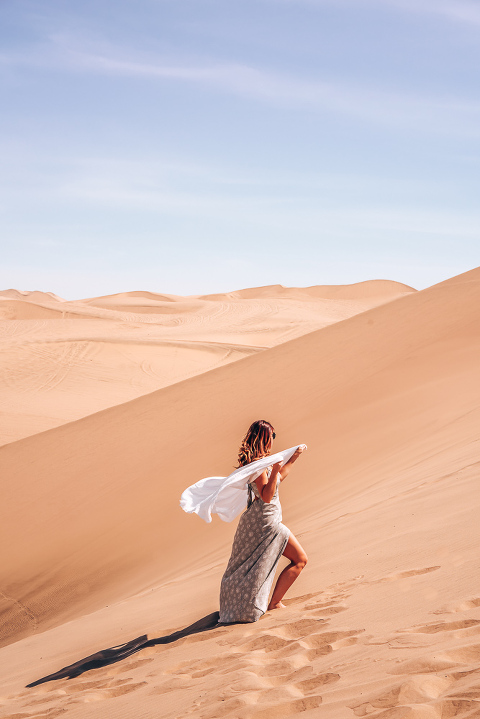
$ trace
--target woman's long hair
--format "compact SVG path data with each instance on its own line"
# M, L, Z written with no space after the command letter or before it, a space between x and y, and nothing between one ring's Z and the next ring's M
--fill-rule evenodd
M274 428L270 423L264 420L257 420L251 424L241 444L238 455L238 461L239 467L243 466L268 455L271 449L274 433Z

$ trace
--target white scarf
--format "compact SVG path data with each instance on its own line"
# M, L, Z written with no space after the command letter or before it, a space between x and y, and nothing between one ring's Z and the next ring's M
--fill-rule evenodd
M204 478L187 488L181 495L180 506L186 513L196 513L209 524L212 520L212 513L216 513L224 522L230 522L247 507L247 486L261 475L264 470L274 464L279 463L283 466L292 456L300 445L296 446L254 461L237 469L227 477L215 476Z

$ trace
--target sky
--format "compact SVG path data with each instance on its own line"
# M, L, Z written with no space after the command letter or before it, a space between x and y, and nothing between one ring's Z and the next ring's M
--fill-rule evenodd
M211 293L270 284L297 286L351 283L374 279L392 279L420 289L480 265L480 0L114 0L0 0L0 288L51 291L67 299L138 290L186 295Z

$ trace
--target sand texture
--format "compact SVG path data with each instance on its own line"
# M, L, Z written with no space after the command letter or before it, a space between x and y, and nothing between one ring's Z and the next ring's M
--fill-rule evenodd
M8 315L1 325L15 327L5 345L10 353L28 346L29 331L58 338L79 337L86 322L84 340L94 355L110 335L133 352L130 369L112 359L112 390L102 395L103 407L84 404L75 421L59 415L57 426L11 442L0 448L2 561L1 580L0 718L66 718L271 719L300 715L305 718L439 719L480 717L480 484L480 268L417 293L394 283L367 283L345 288L260 288L204 298L178 298L137 292L68 304L55 297L2 294ZM146 634L150 638L166 636L218 610L218 592L236 523L204 522L179 510L180 491L200 477L232 471L240 439L252 420L263 417L275 424L277 450L305 441L309 447L280 489L285 521L307 550L309 563L286 597L286 608L267 613L258 623L215 628L144 649L122 661L27 689L25 685L101 650ZM166 372L158 386L142 386L134 398L120 396L127 377L141 377L141 342L150 330L158 344L175 337L182 363L190 351L187 342L240 347L232 361L220 354L187 370L188 378ZM55 386L58 405L100 387L100 359L88 377L83 360ZM162 326L158 307L176 308L162 316L180 321ZM25 411L17 404L18 432ZM4 382L14 398L23 391ZM40 316L43 312L65 312L64 317ZM168 365L167 355L148 362ZM128 341L128 327L139 336Z

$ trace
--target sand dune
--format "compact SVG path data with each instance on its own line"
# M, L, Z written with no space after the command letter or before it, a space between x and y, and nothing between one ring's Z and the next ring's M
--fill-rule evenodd
M52 716L61 712L70 717L128 716L263 719L294 716L410 718L479 716L480 598L478 593L480 384L478 362L480 347L480 269L445 283L401 298L248 357L44 433L3 447L0 456L4 501L1 508L2 544L9 548L2 572L4 642L16 642L2 648L3 700L0 716ZM218 522L208 525L179 511L178 500L182 488L204 475L230 472L240 436L251 420L262 415L275 424L279 448L305 441L310 447L282 488L284 519L306 547L311 561L292 591L287 609L270 613L257 624L224 627L140 652L129 660L67 680L24 691L25 684L93 652L142 634L163 635L217 609L218 587L235 527Z
M315 297L326 299L363 300L367 298L379 297L383 299L392 298L414 291L412 287L404 284L387 280L373 280L347 285L334 285L314 286L302 288L291 288L278 285L244 289L224 294L217 294L201 296L200 299L214 300L219 299L250 299L282 297L301 299L307 299Z
M135 323L113 322L106 320L64 320L10 322L3 324L2 350L0 362L0 392L2 399L0 414L0 436L3 444L19 439L123 402L185 378L248 355L261 349L238 344L164 337L163 329L153 325L139 326Z
M96 305L104 304L115 307L118 304L122 304L132 302L142 303L144 302L159 303L167 301L173 302L177 300L180 301L185 298L181 296L176 295L155 293L146 291L131 291L129 292L117 293L115 294L81 300L80 302Z
M51 428L134 398L338 321L413 290L397 284L384 282L377 294L371 295L366 288L346 288L356 299L328 299L321 294L316 298L307 294L316 288L307 288L301 300L296 297L304 291L284 289L280 299L275 288L262 288L257 297L253 290L249 299L238 297L215 299L186 298L143 292L132 292L72 302L65 301L50 293L7 291L0 293L0 444L4 444Z
M0 291L0 297L2 297L19 300L23 300L34 303L39 302L65 302L65 300L52 292L30 291L24 291L13 289L9 289Z

